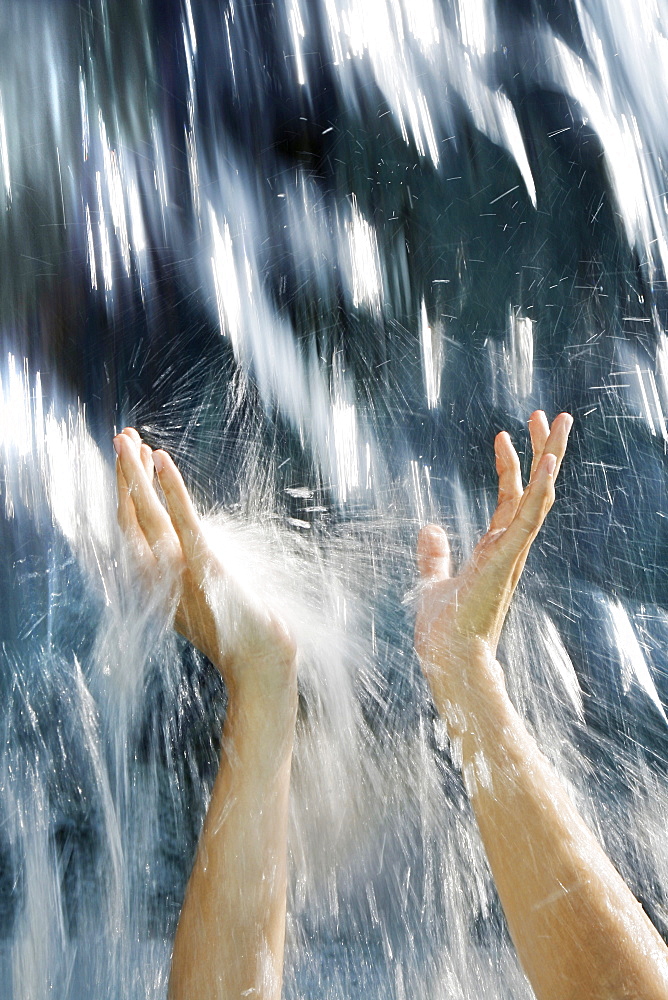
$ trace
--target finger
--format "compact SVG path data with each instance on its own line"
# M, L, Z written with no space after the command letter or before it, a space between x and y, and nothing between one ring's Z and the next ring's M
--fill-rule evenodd
M129 426L124 428L122 432L135 446L138 449L141 462L149 482L153 484L154 472L154 465L152 459L152 451L150 447L142 441L141 437L135 428Z
M434 524L429 524L421 529L418 536L417 553L418 570L422 579L432 581L448 579L450 575L450 549L446 533L442 528Z
M528 554L529 549L542 525L554 501L554 484L556 473L556 456L551 453L546 453L538 464L534 478L527 488L512 523L508 526L498 550L500 557L499 562L504 564L510 572L514 587L517 583Z
M537 410L529 417L528 426L532 448L532 459L530 479L534 476L536 469L544 451L550 432L550 427L545 413L541 410Z
M143 442L140 435L134 427L125 427L122 432L133 444L138 450L141 462L148 479L151 484L153 482L154 474L154 467L152 459L152 452L149 446Z
M145 536L138 523L135 510L126 481L122 471L119 458L116 462L116 473L118 498L117 519L122 532L127 541L134 547L135 552L143 566L154 562L154 557Z
M129 434L122 433L113 440L116 449L121 470L126 483L135 512L137 521L152 551L158 546L176 542L169 516L160 502L145 473L140 454L140 448Z
M552 492L563 459L573 421L570 414L562 413L554 420L547 439L543 447L543 455L554 455L556 462L552 478ZM533 538L531 538L524 551L519 557L513 573L513 590L515 589L525 565ZM544 432L544 426L538 432L541 436ZM537 470L540 460L534 462ZM532 469L532 478L536 475ZM542 411L537 411L543 417ZM543 518L547 515L548 507ZM533 414L532 420L537 415ZM554 499L552 495L551 505Z
M201 551L201 528L200 521L182 477L178 469L168 453L162 450L156 450L152 455L154 464L165 498L171 522L181 544L182 550L187 562L193 565Z
M125 478L122 471L119 458L117 456L115 465L117 488L117 516L118 522L122 530L126 533L132 530L133 526L137 526L136 516Z
M544 448L544 454L554 454L556 458L556 466L554 474L555 481L558 475L566 449L570 432L573 425L573 419L571 415L567 413L562 413L557 416L553 422L550 430L550 434Z
M142 442L140 449L140 456L143 467L149 482L152 486L154 478L155 468L152 456L152 449L146 444Z
M512 521L522 496L522 483L519 459L507 432L502 432L495 437L496 468L498 476L498 500L496 509L490 523L490 531L505 529Z

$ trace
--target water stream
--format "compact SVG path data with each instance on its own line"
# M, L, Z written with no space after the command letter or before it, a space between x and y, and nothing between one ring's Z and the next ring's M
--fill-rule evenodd
M301 648L301 700L292 802L286 998L465 1000L532 997L514 956L464 790L412 652L410 592L416 529L430 519L447 525L458 560L470 553L494 505L493 435L508 428L528 466L526 418L536 407L571 410L576 422L555 508L529 562L500 652L514 699L659 931L668 937L668 720L668 503L665 471L668 436L668 180L668 2L652 0L276 0L262 5L245 0L6 0L0 7L0 713L0 973L7 1000L164 998L172 938L217 758L225 694L218 674L170 630L159 595L147 595L128 564L115 521L112 434L129 423L177 458L224 554L291 621Z

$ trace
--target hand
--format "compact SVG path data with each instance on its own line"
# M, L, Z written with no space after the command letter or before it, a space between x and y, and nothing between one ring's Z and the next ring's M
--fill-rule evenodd
M275 696L281 688L291 691L296 685L294 642L283 623L244 592L211 549L182 478L170 456L162 450L152 452L133 428L127 428L113 440L117 454L118 520L124 534L133 547L145 579L153 586L166 585L167 593L176 603L175 628L220 668L231 696L239 689L252 689L255 694ZM158 476L167 506L163 506L154 487L154 471Z
M415 629L415 644L439 712L452 714L452 708L466 706L472 687L487 669L486 682L500 679L488 670L493 665L503 624L530 548L554 501L554 484L566 447L573 420L569 414L559 414L550 428L544 413L536 410L529 421L533 458L529 484L523 492L518 456L507 433L502 431L495 439L496 466L499 479L498 503L487 532L458 576L450 578L450 553L446 534L440 527L430 524L421 530L418 540L418 565L422 583Z

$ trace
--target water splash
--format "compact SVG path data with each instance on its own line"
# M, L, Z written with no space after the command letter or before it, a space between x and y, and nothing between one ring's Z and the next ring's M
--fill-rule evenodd
M9 358L0 373L0 446L3 544L1 650L7 751L0 784L0 966L15 999L45 995L164 996L170 939L216 762L224 697L218 677L170 634L164 606L146 599L121 548L114 520L110 433L130 421L178 457L202 504L225 514L212 530L293 617L306 651L293 803L290 947L286 989L290 996L530 996L508 943L451 746L431 715L413 656L409 607L415 529L425 520L445 521L458 560L470 552L493 504L492 434L510 428L527 463L527 438L519 423L537 406L573 409L577 424L559 501L533 560L502 650L512 692L621 870L665 933L665 669L668 543L665 456L667 406L665 138L666 4L583 0L557 21L550 3L516 15L508 4L392 0L160 5L6 3L0 11L0 240L9 265L0 271L0 327Z

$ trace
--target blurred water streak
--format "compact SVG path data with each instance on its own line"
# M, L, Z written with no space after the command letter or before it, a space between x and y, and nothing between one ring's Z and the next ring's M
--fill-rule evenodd
M159 605L141 593L121 550L114 514L111 433L129 422L177 457L204 508L216 504L219 542L291 620L304 646L302 706L294 783L287 995L317 997L530 997L513 955L474 824L442 730L433 718L412 652L409 591L416 527L431 518L448 524L458 559L469 553L493 506L492 437L501 427L512 431L527 466L525 420L534 408L569 409L577 419L559 497L508 626L503 654L513 695L660 931L666 935L668 541L665 475L668 401L667 210L668 5L660 0L538 0L533 4L477 0L279 0L275 3L7 0L0 8L0 461L2 465L0 717L6 749L0 769L0 966L11 999L164 996L170 943L217 758L225 696L216 674L172 635Z

